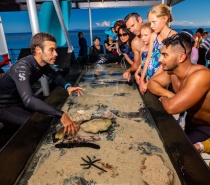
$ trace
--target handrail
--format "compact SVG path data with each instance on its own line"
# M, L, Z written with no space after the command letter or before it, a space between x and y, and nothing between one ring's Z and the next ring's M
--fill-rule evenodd
M12 65L13 64L19 59L19 55L21 50L21 48L9 48L8 51L9 49L9 54ZM79 52L79 46L73 46L74 50L75 57L76 56L78 56ZM87 46L89 52L89 50L90 46Z

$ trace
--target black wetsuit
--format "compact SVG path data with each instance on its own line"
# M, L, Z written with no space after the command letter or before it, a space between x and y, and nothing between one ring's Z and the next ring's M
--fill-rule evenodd
M79 38L79 47L80 45L79 55L77 56L85 57L87 54L87 42L85 38L83 37L84 38Z
M57 85L64 87L67 82L66 82L62 76L58 74L48 65L46 65L43 67L40 66L32 55L27 56L21 59L12 66L4 75L0 77L0 121L8 123L21 125L25 123L34 110L35 111L48 115L57 116L62 117L63 112L47 104L43 101L34 96L31 86L44 74L51 78Z

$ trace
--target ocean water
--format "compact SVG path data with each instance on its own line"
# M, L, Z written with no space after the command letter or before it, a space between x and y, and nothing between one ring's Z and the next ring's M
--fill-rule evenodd
M32 33L7 33L5 34L7 45L12 63L16 62L17 59L21 48L27 48L30 46L30 42L32 35ZM80 31L69 31L68 33L70 41L73 46L75 55L77 58L79 50L78 37L78 32ZM105 40L106 40L106 36L104 32L104 30L94 30L92 34L94 36L92 37L98 36L101 40L101 41L102 46ZM87 29L87 31L82 30L84 37L87 41L87 42L89 48L91 43L90 38L90 33ZM66 46L68 45L64 45L62 46Z
M30 44L31 36L32 38L32 33L6 33L5 35L6 37L7 45L12 63L16 62L17 59L21 48L28 48ZM73 46L75 55L77 58L79 50L78 37L78 32L80 31L69 31L68 33L70 41ZM106 34L103 32L106 30L93 30L92 36L94 37L96 36L100 38L101 39L101 43L103 46L103 44L106 39ZM91 43L90 38L90 34L89 30L82 30L83 34L87 41L88 46L89 48ZM178 32L180 32L183 30L181 29L174 29ZM191 29L195 34L196 30L196 29ZM210 32L210 28L208 29L205 30ZM66 46L65 44L64 46Z

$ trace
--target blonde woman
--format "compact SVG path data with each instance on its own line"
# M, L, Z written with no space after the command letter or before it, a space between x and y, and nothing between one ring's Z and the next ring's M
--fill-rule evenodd
M148 52L147 58L146 58L140 81L140 90L143 95L146 92L149 79L157 72L158 73L162 71L162 70L163 69L159 68L160 64L158 60L160 56L160 51L163 45L162 42L165 38L169 37L177 33L177 32L173 30L169 27L169 23L172 22L173 18L170 9L167 5L161 4L160 4L153 7L152 8L148 13L148 19L151 24L151 28L155 31L151 34Z

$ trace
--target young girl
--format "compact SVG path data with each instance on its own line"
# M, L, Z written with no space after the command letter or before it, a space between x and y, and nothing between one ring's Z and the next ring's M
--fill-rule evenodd
M140 81L140 73L141 73L144 66L144 65L148 52L150 37L153 31L151 27L151 26L150 22L146 22L145 24L144 22L141 28L141 37L144 44L145 45L141 48L142 62L140 66L139 66L135 73L135 79L138 85Z
M177 33L177 32L173 30L169 27L169 23L172 22L173 18L170 9L167 5L161 4L159 4L155 6L148 12L148 18L151 24L151 28L155 31L151 34L148 52L147 58L146 58L144 66L140 80L140 90L143 95L146 92L147 88L148 81L156 72L159 73L162 71L162 68L159 68L160 64L158 60L160 56L160 51L162 47L162 42L164 39Z

